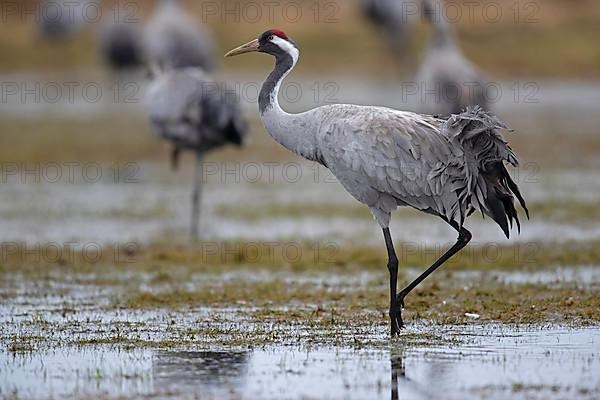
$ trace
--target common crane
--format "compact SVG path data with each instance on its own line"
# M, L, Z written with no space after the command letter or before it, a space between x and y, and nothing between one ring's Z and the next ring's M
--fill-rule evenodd
M223 83L215 81L199 68L187 68L178 70L162 70L154 71L155 76L148 89L148 102L150 123L153 130L158 136L173 143L172 166L177 167L180 151L189 150L196 152L196 168L192 200L191 235L195 241L198 237L198 226L203 169L203 157L206 153L229 143L240 146L248 131L247 123L234 96L227 92Z
M210 73L214 67L214 45L213 40L209 33L201 28L185 13L180 0L160 0L157 10L148 23L146 30L146 46L150 60L155 63L175 69L189 67L199 67Z
M424 113L446 116L464 111L466 107L478 105L487 110L490 106L485 92L487 83L483 73L464 56L458 44L454 30L451 24L443 14L442 0L424 0L424 16L434 29L417 73L415 81L419 86L420 99L417 110Z
M275 140L294 153L328 168L350 194L357 200L367 206L382 229L387 249L390 293L390 329L393 337L404 326L401 313L405 298L412 290L446 261L469 243L473 235L463 226L465 219L476 210L491 217L508 237L513 221L520 227L518 216L513 201L515 195L528 214L524 200L506 168L505 163L517 166L517 157L498 131L506 129L505 125L479 107L473 107L446 120L435 117L381 107L350 105L326 105L298 114L287 113L279 106L278 93L283 80L295 66L299 58L299 51L293 40L281 30L268 30L256 39L227 53L227 57L253 52L266 53L275 57L275 67L264 83L258 98L260 117L266 129ZM442 219L458 232L457 242L422 274L402 290L397 292L398 261L389 228L391 212L400 206L409 206Z
M85 25L86 21L86 13L87 7L91 0L43 0L40 5L40 9L39 30L42 35L50 39L63 39L80 32Z
M115 22L111 16L105 23L100 32L98 38L99 50L102 57L110 67L117 71L122 70L128 70L142 67L145 62L145 54L143 34L137 23L123 21Z
M418 19L419 13L421 6L421 0L361 0L361 13L383 32L393 51L395 56L402 60L406 60L407 52L410 48L412 38L410 32L411 25Z

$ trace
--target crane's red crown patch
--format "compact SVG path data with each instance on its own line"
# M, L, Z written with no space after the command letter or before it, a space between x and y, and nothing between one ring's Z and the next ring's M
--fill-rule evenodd
M281 30L277 29L272 29L270 32L275 35L283 39L288 40L289 40L289 38L285 32Z

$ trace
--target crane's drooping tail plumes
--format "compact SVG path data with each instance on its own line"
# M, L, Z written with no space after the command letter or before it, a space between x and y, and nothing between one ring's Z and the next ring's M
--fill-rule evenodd
M506 126L495 117L488 114L479 106L467 108L463 113L452 115L442 128L442 133L452 141L456 141L464 151L465 161L464 167L467 180L466 185L460 193L460 197L469 203L483 214L491 217L500 226L508 238L510 234L510 229L515 221L520 231L520 222L513 201L515 195L529 219L529 211L516 183L512 179L504 164L505 161L515 167L518 167L518 159L508 144L497 130L509 130Z

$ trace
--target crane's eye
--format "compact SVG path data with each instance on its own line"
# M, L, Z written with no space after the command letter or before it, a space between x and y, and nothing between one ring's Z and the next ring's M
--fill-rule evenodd
M274 35L272 35L269 37L269 41L272 41L274 39Z

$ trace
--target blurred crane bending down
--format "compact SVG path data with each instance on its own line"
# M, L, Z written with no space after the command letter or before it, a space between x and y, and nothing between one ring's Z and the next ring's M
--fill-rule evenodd
M148 90L149 119L152 129L159 137L171 141L174 147L172 162L176 167L180 151L188 149L196 153L196 170L192 200L191 235L195 241L198 237L198 224L199 220L201 188L203 176L203 155L209 151L230 143L241 146L248 130L247 123L243 116L235 96L225 90L225 85L215 81L199 68L185 68L177 70L157 70Z
M391 332L394 336L403 325L401 313L405 297L428 276L469 242L473 236L463 225L467 217L477 211L492 218L508 237L514 221L520 229L518 216L513 201L515 196L526 211L526 206L517 186L510 177L504 163L517 166L518 159L499 132L507 127L476 105L446 120L424 115L381 107L350 105L327 105L298 114L289 114L280 107L278 99L279 87L298 61L299 51L293 40L280 30L269 30L258 38L229 52L226 57L252 52L262 52L275 56L275 67L265 82L259 95L260 117L266 129L275 140L291 151L328 168L351 195L360 202L367 205L382 229L388 253L388 268L390 276L390 316ZM391 212L400 206L409 206L442 219L458 232L457 242L437 261L413 282L397 293L398 262L389 228Z
M431 25L433 29L432 35L416 77L415 82L419 87L419 104L417 108L419 112L443 116L448 116L464 111L467 106L479 105L485 109L489 106L485 94L486 80L478 68L465 58L459 47L453 27L445 18L442 11L444 9L442 0L424 0L424 16Z
M179 0L160 0L157 10L148 23L146 30L146 45L149 59L165 67L174 68L199 67L207 72L211 72L215 66L214 55L214 44L211 35L199 27L196 22L187 16Z
M143 33L137 23L122 21L115 22L113 15L106 18L106 21L99 34L98 38L99 50L101 55L107 64L115 71L125 71L144 66L146 59L145 55Z

